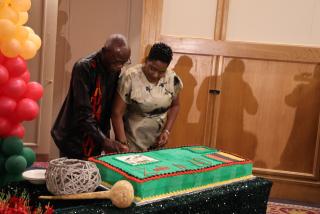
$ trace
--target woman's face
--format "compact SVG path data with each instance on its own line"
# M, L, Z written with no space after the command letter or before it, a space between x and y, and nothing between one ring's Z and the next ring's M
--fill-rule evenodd
M167 70L168 64L159 60L153 60L155 61L149 60L146 61L146 62L143 70L149 82L154 83L158 83L159 80L163 77L164 77Z

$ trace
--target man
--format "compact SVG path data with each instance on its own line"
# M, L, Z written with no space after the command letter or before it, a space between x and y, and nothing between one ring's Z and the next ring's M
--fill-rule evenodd
M51 134L55 143L58 147L62 156L70 158L85 159L91 156L98 155L104 150L107 152L125 152L129 150L127 146L113 141L109 139L111 110L112 102L116 87L119 75L123 66L130 61L131 50L125 37L119 34L113 34L107 40L104 46L101 50L86 57L76 62L73 68L69 91L52 129Z

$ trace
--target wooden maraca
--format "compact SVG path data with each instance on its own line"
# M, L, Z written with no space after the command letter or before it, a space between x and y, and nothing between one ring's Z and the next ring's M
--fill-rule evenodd
M110 190L106 191L93 192L87 193L72 194L56 196L39 196L39 199L61 200L73 200L78 199L76 200L87 199L110 199L115 206L121 208L126 208L130 206L133 201L134 197L134 191L133 187L130 182L129 182L125 180L122 180L115 183Z

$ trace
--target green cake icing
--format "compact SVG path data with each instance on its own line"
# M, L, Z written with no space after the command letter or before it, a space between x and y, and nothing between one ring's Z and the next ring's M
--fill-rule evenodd
M193 146L189 147L184 147L137 153L131 153L108 155L90 158L91 161L95 162L100 171L102 181L110 185L120 180L128 180L134 187L136 200L142 200L168 194L173 195L183 191L195 189L229 181L240 180L252 175L252 162L236 156L219 151L215 149L202 146Z

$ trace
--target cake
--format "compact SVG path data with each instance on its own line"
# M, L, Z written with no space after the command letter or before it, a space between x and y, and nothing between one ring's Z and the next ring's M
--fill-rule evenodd
M108 155L104 155L90 158L89 160L95 162L100 172L103 185L110 186L120 180L128 180L134 187L136 201L143 201L152 200L194 191L243 180L252 177L252 162L237 156L211 148L203 146L190 146L188 147L173 148L144 152L127 153Z

